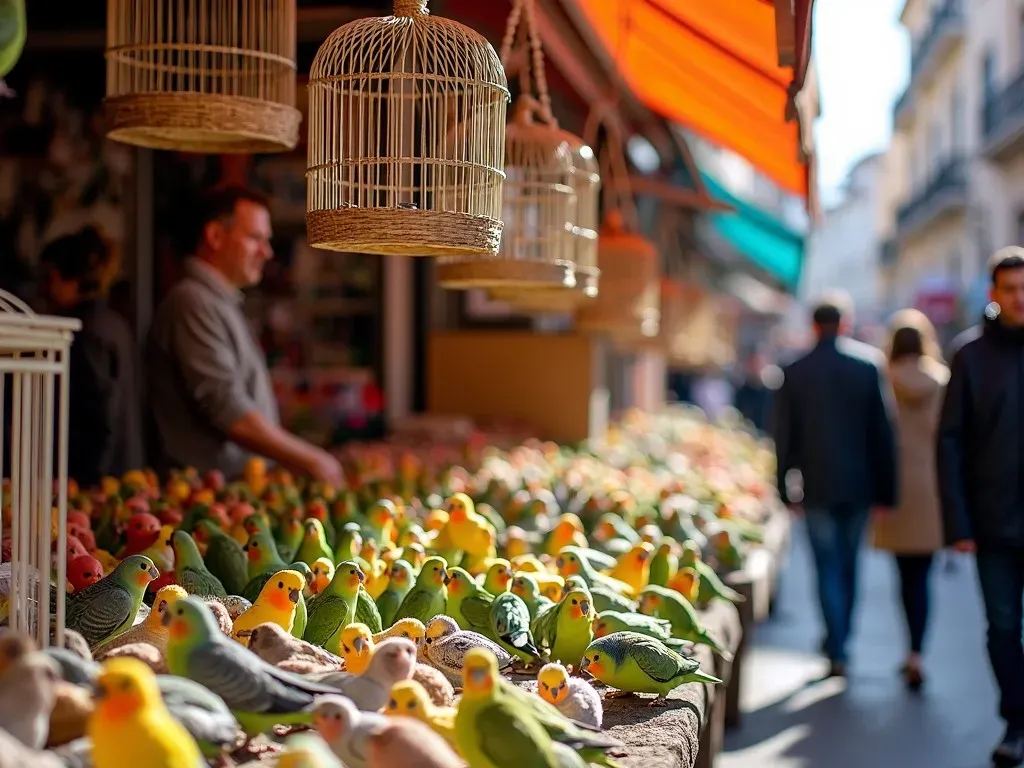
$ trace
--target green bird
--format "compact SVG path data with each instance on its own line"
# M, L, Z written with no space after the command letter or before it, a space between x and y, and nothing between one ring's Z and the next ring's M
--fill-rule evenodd
M299 549L304 540L304 525L297 519L288 515L281 523L274 536L280 557L284 560L296 560Z
M357 595L355 618L355 622L365 624L373 634L380 633L383 629L382 617L376 604L364 586L360 584Z
M494 560L484 575L483 588L492 595L498 595L509 590L513 575L512 567L509 561L502 558L499 558Z
M504 592L494 598L489 614L490 630L487 634L509 653L528 664L535 660L544 661L537 647L530 628L530 617L528 608L521 598L510 592Z
M366 513L367 521L363 529L364 535L373 539L379 547L384 547L387 525L392 524L398 514L394 503L389 499L381 498L369 507Z
M288 568L288 564L280 557L274 539L269 533L261 531L251 534L244 548L248 562L247 572L249 579L241 595L251 602L255 602L261 590L274 573Z
M356 560L362 548L363 539L360 526L356 523L351 522L344 524L338 533L333 560L336 564L347 561Z
M279 669L230 639L221 632L212 613L199 598L187 597L174 603L164 615L161 622L169 629L166 656L168 669L172 674L193 680L221 698L235 716L242 728L250 738L269 731L277 725L309 725L311 721L311 706L315 696L338 692L329 686L318 684Z
M631 548L641 541L639 534L619 515L613 512L607 512L602 514L595 527L593 537L600 545L604 545L613 539L618 538L625 540Z
M189 593L201 596L226 597L227 593L221 581L208 570L191 535L184 531L179 530L174 532L172 539L175 561L175 581Z
M327 543L327 539L323 525L320 521L314 518L307 518L303 524L303 534L300 546L294 559L304 562L310 566L319 558L327 558L333 562L335 555Z
M639 613L667 620L672 624L672 637L700 644L707 645L728 662L732 657L729 651L720 645L708 632L701 622L696 610L687 599L674 590L655 586L648 586L641 592L639 602Z
M533 622L531 629L538 644L549 651L548 657L552 660L578 669L583 652L594 637L593 627L594 615L591 596L587 590L575 589L566 594L560 602L538 616Z
M699 661L682 656L657 639L636 632L617 632L593 641L583 655L581 671L588 673L605 684L626 693L651 693L658 694L649 706L664 706L669 693L679 686L691 682L718 684L721 680L700 670Z
M365 575L354 561L346 561L337 566L332 580L322 593L316 596L309 602L307 623L303 639L312 644L325 648L333 653L338 654L341 631L355 620L359 589L365 579Z
M26 13L24 0L1 0L0 5L0 77L6 76L13 68L18 61L22 53L27 35ZM1 80L2 89L0 91L3 95L13 96L14 92L9 89Z
M395 621L404 618L417 618L426 625L435 616L444 614L447 598L445 583L447 576L447 564L443 558L433 555L425 561L413 587L402 601L395 615Z
M460 753L473 768L559 768L561 764L556 754L552 738L534 713L534 708L507 694L502 684L497 662L493 654L483 649L473 648L466 654L463 671L464 687L454 724L455 741Z
M667 620L632 612L625 613L609 610L598 613L594 623L594 637L602 637L619 631L632 631L652 637L661 641L674 650L681 651L689 642L672 637L672 624Z
M109 640L132 626L149 584L160 575L153 561L144 555L133 555L126 558L107 576L67 598L65 626L81 634L91 649Z
M608 610L617 610L621 612L634 612L638 606L635 602L611 590L598 586L588 586L587 582L579 575L566 577L562 592L562 597L574 588L581 588L589 590L593 600L593 606L596 612L602 612Z
M413 587L415 579L412 565L405 560L399 559L392 563L388 585L376 601L383 627L389 627L393 625L395 616L401 604L405 597Z
M459 567L453 567L448 570L447 587L447 604L444 613L454 619L462 630L470 630L490 637L490 610L495 598L492 594L478 585L467 571Z
M601 587L627 597L632 597L632 588L625 583L601 573L591 564L582 548L571 546L562 547L556 560L556 565L563 577L574 575L581 576L589 588Z
M706 605L713 599L717 598L727 600L734 603L745 602L745 597L726 585L711 566L702 559L699 547L693 541L688 541L683 544L683 553L679 560L679 566L693 568L699 575L699 587L698 602L702 605Z
M304 593L300 591L291 633L296 638L302 639L308 620L308 605ZM288 566L287 570L297 571L302 575L306 582L307 586L312 583L313 575L311 568L304 562L300 561L296 561Z
M194 531L195 540L205 542L207 546L204 562L208 569L222 584L229 595L240 595L249 581L247 573L247 556L242 546L233 538L221 530L212 520L199 520Z
M675 543L672 539L667 538L662 540L651 559L649 577L649 583L657 586L666 587L678 569L678 559L673 551Z
M541 594L538 582L530 573L520 572L513 578L510 591L520 597L527 605L532 621L541 613L550 608L554 603L548 598Z

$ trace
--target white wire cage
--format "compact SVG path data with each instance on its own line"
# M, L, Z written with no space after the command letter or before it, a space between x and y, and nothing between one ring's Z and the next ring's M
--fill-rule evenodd
M4 424L2 448L9 449L9 466L3 466L6 450L0 451L0 476L9 476L9 485L0 492L0 538L9 527L11 541L9 623L11 629L33 636L41 647L50 646L52 627L56 644L63 645L65 614L68 421L69 401L69 353L74 334L82 325L75 319L37 315L22 300L0 290L0 423ZM8 390L10 394L10 414L6 414Z

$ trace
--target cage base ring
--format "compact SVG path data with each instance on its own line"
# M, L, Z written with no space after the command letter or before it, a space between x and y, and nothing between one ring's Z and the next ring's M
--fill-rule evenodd
M572 285L572 265L566 262L554 262L496 259L481 259L437 264L436 279L443 288L454 290L513 288L518 289L541 289Z
M331 210L313 210L306 213L307 237L310 246L327 250L383 255L420 256L483 256L497 254L503 223L489 217L456 212L393 208L338 208Z

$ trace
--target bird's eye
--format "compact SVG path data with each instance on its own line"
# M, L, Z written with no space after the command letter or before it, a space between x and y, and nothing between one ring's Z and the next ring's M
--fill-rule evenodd
M395 699L390 699L388 703L388 708L393 709L394 709L398 708L398 704Z
M83 575L84 578L91 578L93 574L92 573L87 571Z
M595 661L595 662L599 660L599 655L594 654L596 655L593 657L593 661Z
M342 643L341 647L342 651L346 654L350 652L350 650L348 646Z
M284 586L283 582L279 581L278 584L278 588L283 590Z
M408 701L407 707L410 711L416 708L416 702L417 701L413 700L409 702Z
M428 637L425 640L427 644L431 644L433 642L433 638Z
M577 599L573 599L572 601L572 605L576 605L578 604L578 600Z
M547 690L549 689L549 685L545 683L541 682L540 685L543 689Z
M125 680L121 682L120 687L122 691L130 691L132 688L132 684L130 680Z
M139 567L140 567L140 570L148 570L147 566L145 563L141 563Z

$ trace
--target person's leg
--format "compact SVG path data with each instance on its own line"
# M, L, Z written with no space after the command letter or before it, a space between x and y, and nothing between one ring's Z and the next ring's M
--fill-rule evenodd
M846 644L853 627L853 615L857 604L859 563L862 545L869 518L869 511L865 509L845 509L837 516L840 521L839 536L841 579L844 593L841 635L843 650L840 658L845 664L846 658Z
M1024 646L1022 642L1022 628L1024 624L1024 553L1018 551L980 548L976 557L979 580L984 601L988 630L988 653L1000 692L1000 714L1007 724L1006 737L992 756L998 766L1015 766L1024 762Z
M846 613L847 591L843 583L843 570L841 561L840 526L831 509L805 509L805 519L817 576L819 600L826 631L824 651L833 664L845 664L845 640L844 617Z
M917 690L923 683L921 656L928 619L930 598L928 581L932 563L932 555L903 555L896 558L900 578L901 598L908 629L910 649L903 671L908 687Z

